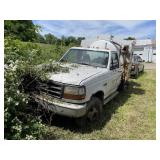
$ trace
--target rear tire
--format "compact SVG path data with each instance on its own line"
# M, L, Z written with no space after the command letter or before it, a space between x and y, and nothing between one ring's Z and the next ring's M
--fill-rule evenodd
M137 79L139 74L139 70L137 69L135 76L135 79Z
M142 74L144 71L144 67L143 65Z
M92 97L90 101L87 106L87 113L82 117L76 119L76 124L80 127L86 127L87 125L91 125L91 124L99 122L98 123L101 121L102 115L103 106L102 102L99 98L95 97Z

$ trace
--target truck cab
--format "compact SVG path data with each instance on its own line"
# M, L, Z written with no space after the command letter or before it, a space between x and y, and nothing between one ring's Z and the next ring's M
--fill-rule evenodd
M111 42L104 40L94 42L90 47L73 47L68 50L62 57L58 62L64 67L68 67L70 72L62 73L51 73L48 81L41 84L39 88L40 92L38 94L34 94L34 99L46 109L50 110L56 114L58 114L70 117L74 117L78 123L83 125L86 123L100 120L103 112L103 105L108 102L118 94L118 89L121 83L122 77L123 69L120 58L120 51L118 47Z

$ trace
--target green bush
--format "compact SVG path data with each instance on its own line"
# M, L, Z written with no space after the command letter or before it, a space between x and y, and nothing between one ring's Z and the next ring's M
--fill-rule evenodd
M56 60L60 60L58 59L66 52L69 47L70 46L65 47L67 46L55 45L51 45L47 44L37 43L37 46L39 46L42 52L41 57L43 60L43 61L47 62L48 60L52 60L52 59Z
M44 80L44 79L48 78L48 72L64 71L66 73L67 69L57 65L53 65L51 62L60 58L61 55L66 51L67 47L53 46L45 46L42 44L37 44L29 42L23 42L19 40L15 40L10 37L5 37L4 44L5 44L4 69L5 70L4 77L4 125L5 139L42 139L43 135L46 131L45 127L42 123L40 117L35 117L34 113L35 111L35 107L29 104L30 100L30 95L26 92L26 88L24 86L24 77L27 78L27 84L29 82L30 78L35 79L40 79ZM50 63L47 65L42 65L45 67L37 67L37 65L44 63Z
M24 43L20 41L16 40L13 40L13 39L9 37L5 39L5 57L4 62L5 60L4 87L4 96L5 94L4 103L4 123L5 139L40 139L44 131L44 127L42 124L40 119L27 112L27 107L29 107L28 103L29 99L29 95L25 93L24 92L23 87L21 90L19 89L22 81L22 77L30 72L30 76L34 72L33 68L36 68L33 66L42 62L40 56L42 54L41 50L37 45L30 43Z
M13 39L9 37L5 39L5 57L4 62L5 60L4 87L4 133L5 139L40 139L44 131L44 125L42 124L40 119L27 112L28 103L29 99L29 95L25 93L23 89L21 91L19 88L21 84L22 78L21 80L22 75L24 75L29 71L27 66L33 66L39 60L35 58L40 55L41 51L37 45L29 44L31 43L25 44L17 40L11 40Z

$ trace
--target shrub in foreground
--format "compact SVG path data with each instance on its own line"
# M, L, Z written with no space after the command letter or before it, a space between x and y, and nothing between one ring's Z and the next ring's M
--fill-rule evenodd
M32 69L30 69L34 66L36 58L41 52L41 50L36 46L38 45L29 44L29 43L24 45L22 42L18 41L14 41L10 38L6 38L5 41L5 51L4 80L4 133L5 139L40 139L45 131L44 125L41 122L40 118L34 116L34 114L29 113L28 110L29 106L28 103L30 99L28 94L24 93L22 86L20 90L20 87L22 83L22 76L26 74L32 74Z

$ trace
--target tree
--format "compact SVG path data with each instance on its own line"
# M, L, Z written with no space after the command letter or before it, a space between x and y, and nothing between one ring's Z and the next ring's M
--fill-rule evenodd
M35 41L36 37L37 39L38 26L35 26L31 20L5 20L4 22L4 26L5 36L12 36L16 38L17 39L24 41Z
M81 41L85 39L85 37L78 37L77 40L77 45L80 46L81 42Z
M64 37L63 35L61 38L61 46L65 45L66 39L65 35Z
M128 36L130 37L123 39L126 40L136 40L135 37L132 37Z
M82 40L86 38L84 37L80 37L76 38L72 36L67 37L63 36L61 38L61 45L69 46L69 45L73 46L77 45L75 46L80 46Z
M41 43L46 43L46 40L45 39L41 34L37 33L37 38L36 42Z
M76 44L76 42L77 42L75 37L71 36L70 36L66 38L65 41L65 45L68 46L71 44Z
M56 37L50 33L48 34L47 34L44 36L45 38L46 43L49 44L56 44L57 40L57 37Z

